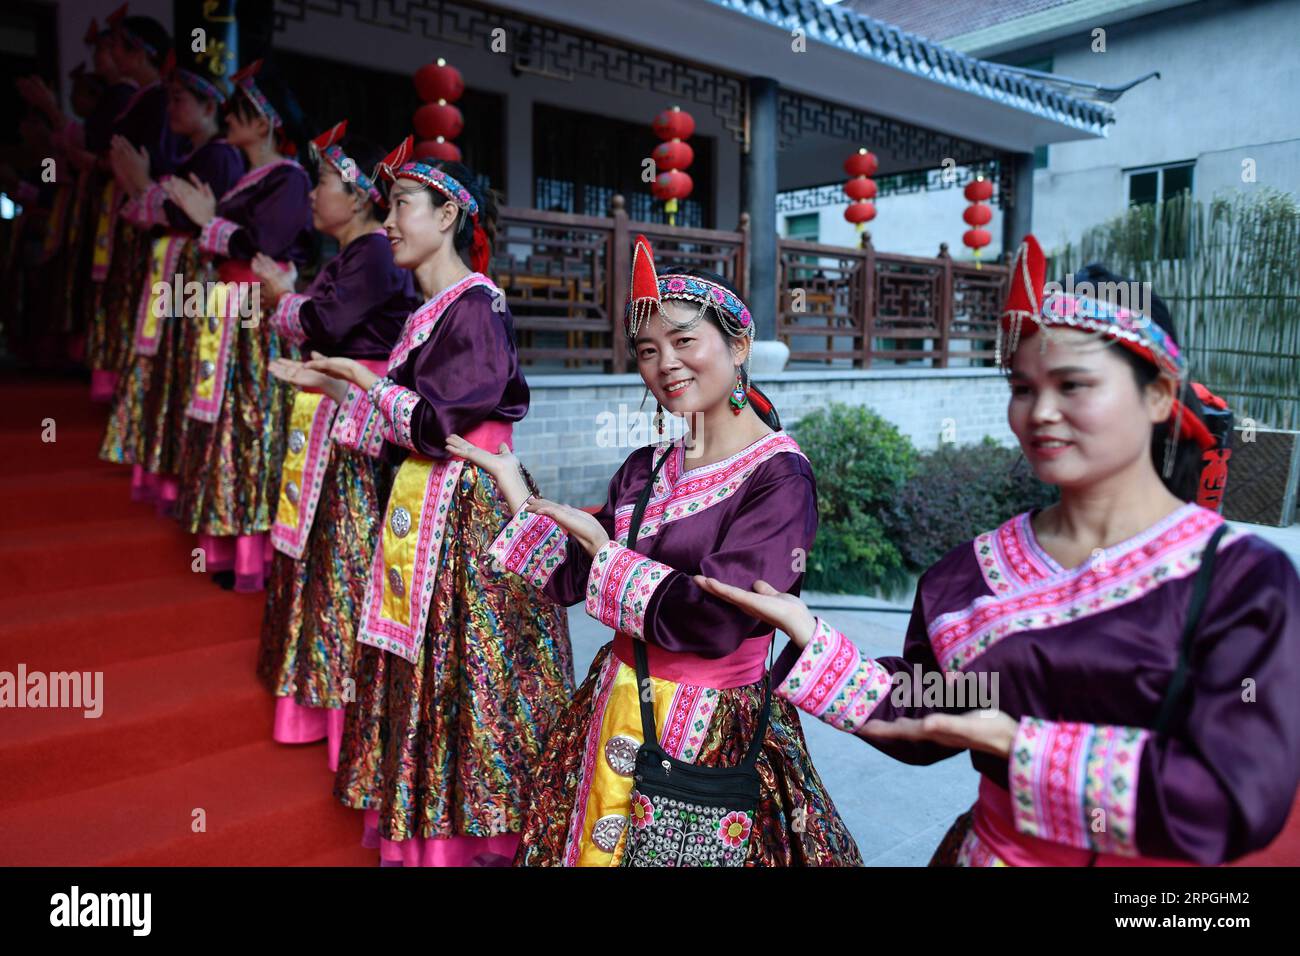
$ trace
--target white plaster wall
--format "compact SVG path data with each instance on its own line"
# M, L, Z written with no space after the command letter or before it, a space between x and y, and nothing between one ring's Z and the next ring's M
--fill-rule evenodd
M1089 36L1081 35L1051 45L1054 73L1116 86L1153 69L1162 75L1131 89L1114 106L1117 118L1106 139L1051 145L1048 167L1035 174L1033 229L1048 249L1079 238L1085 229L1123 212L1128 202L1124 169L1195 159L1193 196L1202 202L1222 194L1270 186L1293 193L1300 192L1300 77L1300 3L1295 0L1259 0L1253 3L1210 0L1109 28L1105 53L1091 53ZM1242 159L1255 159L1256 183L1242 182Z

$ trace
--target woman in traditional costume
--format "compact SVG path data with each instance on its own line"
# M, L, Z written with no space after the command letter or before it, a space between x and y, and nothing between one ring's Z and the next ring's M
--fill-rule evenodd
M456 163L409 161L410 137L379 166L392 185L386 228L398 266L411 269L426 300L407 320L382 378L352 359L320 356L299 369L280 363L297 384L321 388L340 404L332 430L337 443L400 463L386 507L357 630L356 703L348 708L335 794L346 806L366 811L367 839L379 845L384 865L498 865L509 862L516 850L529 786L553 722L573 689L567 617L526 582L494 567L485 552L511 511L489 472L447 451L448 436L463 435L462 446L493 449L512 444L512 424L526 415L530 394L516 354L512 319L502 293L487 276L493 210L468 169Z
M261 252L285 271L308 260L312 245L309 175L290 155L307 151L298 111L291 92L257 61L237 73L227 113L227 140L245 153L250 170L217 201L212 190L193 180L168 179L164 191L200 228L199 249L217 258L220 281L206 297L205 316L199 320L191 392L186 414L191 418L182 455L178 514L184 527L198 534L207 565L222 585L240 591L261 591L270 557L269 531L274 523L289 395L288 388L269 375L269 364L283 354L284 344L263 313L259 277L250 263Z
M97 249L91 275L104 275L103 289L97 301L87 343L88 362L92 370L92 397L111 401L119 378L131 360L138 293L150 266L148 234L118 214L126 193L126 183L115 175L116 186L99 213L107 219L102 233L109 239L107 248ZM108 18L112 28L112 54L120 74L138 85L114 122L112 132L136 148L143 148L149 156L149 175L156 179L172 172L190 149L183 138L173 133L167 119L167 92L161 81L161 69L171 47L171 39L161 25L147 17L125 16L125 5Z
M702 767L738 767L755 737L763 734L756 764L761 784L756 816L702 835L697 860L716 862L728 854L750 866L859 865L859 852L813 766L794 708L776 699L765 715L766 663L774 631L752 616L704 592L691 577L700 571L744 586L770 576L797 593L803 579L802 557L813 544L817 523L815 479L806 458L747 373L754 328L749 310L732 287L712 273L679 269L657 276L649 243L638 237L624 333L643 379L656 398L661 435L663 410L689 419L694 453L688 457L684 439L634 450L612 479L606 504L595 515L535 498L523 482L513 455L483 456L456 439L448 447L495 471L514 513L491 544L491 553L505 568L542 589L547 599L563 606L585 601L586 611L616 633L597 655L587 678L553 730L534 783L517 864L532 866L614 866L622 864L629 827L648 824L647 800L633 794L635 758L643 739L635 656L638 643L646 649L657 740L670 757ZM656 468L637 543L627 541L631 512Z
M869 658L840 632L774 583L759 581L751 591L704 579L700 585L785 631L792 639L776 666L777 695L907 763L928 764L968 750L981 776L978 801L955 825L932 862L937 865L1217 865L1266 846L1283 828L1300 780L1300 640L1300 581L1287 555L1255 535L1230 527L1218 513L1229 449L1207 424L1224 405L1201 386L1187 391L1187 369L1164 304L1153 298L1149 316L1096 296L1044 290L1045 261L1031 235L1012 264L1013 288L1002 322L1003 359L1010 367L1009 423L1039 478L1060 487L1059 504L1023 513L947 553L921 577L901 657ZM962 699L924 700L926 674L965 688ZM995 703L975 710L971 688L997 677ZM1120 279L1091 266L1081 277L1096 287Z
M137 87L119 71L113 52L115 45L112 25L101 29L93 18L84 39L92 49L93 74L105 84L104 93L84 124L84 148L94 156L94 163L86 179L88 198L80 228L85 230L87 249L74 265L75 271L69 277L69 282L84 287L72 301L80 313L71 323L79 331L81 359L89 365L89 339L102 298L110 260L117 208L122 200L122 193L112 173L109 156L115 121L125 108ZM107 402L112 399L114 382L111 374L92 372L92 400Z
M258 667L259 678L277 698L273 737L281 743L305 743L328 738L330 770L336 770L343 728L344 680L352 676L355 625L360 613L389 478L388 465L354 448L334 447L329 434L339 405L318 389L302 387L294 395L276 519L270 535L275 552L268 587ZM395 265L389 241L376 215L387 203L370 174L382 156L366 143L345 139L346 119L311 142L320 175L311 196L314 228L338 241L341 252L326 264L303 294L292 291L292 279L261 254L253 260L273 329L303 352L347 356L382 376L407 316L420 304L410 272Z
M198 282L203 289L217 276L201 255L196 240L199 229L167 196L164 183L151 179L148 152L117 135L112 141L111 160L117 177L130 195L119 217L149 234L148 263L135 309L132 358L117 387L100 454L104 460L133 464L132 498L155 502L163 513L170 513L179 495L179 458L188 420L184 414L189 398L194 349L200 316L184 314L185 285ZM244 154L219 136L220 111L227 91L195 69L178 68L172 53L163 70L168 96L168 121L172 132L190 142L195 149L178 165L175 176L188 182L192 177L222 195L244 174Z

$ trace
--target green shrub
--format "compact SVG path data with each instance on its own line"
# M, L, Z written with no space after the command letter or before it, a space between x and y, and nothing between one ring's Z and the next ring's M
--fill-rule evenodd
M946 445L921 455L914 474L880 517L891 539L896 542L908 569L923 571L951 549L1000 524L1013 515L1034 507L1044 507L1057 499L1057 489L1036 479L1017 448L1006 448L987 436L982 443L963 446Z
M881 519L916 467L916 453L910 442L894 426L869 409L833 403L803 418L790 431L808 457L817 480L819 521L818 537L807 562L805 587L810 590L838 593L865 593L879 588L889 592L907 580L903 558Z

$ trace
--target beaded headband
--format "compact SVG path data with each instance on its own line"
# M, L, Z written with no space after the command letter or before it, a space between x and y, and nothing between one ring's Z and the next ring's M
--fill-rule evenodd
M244 92L257 110L269 122L274 130L284 126L281 117L267 98L257 87L254 80L262 65L262 59L257 59L234 74L231 79L236 88Z
M348 121L345 119L312 140L311 145L318 158L327 162L337 170L344 181L353 183L367 193L377 205L385 205L384 197L372 178L364 173L355 162L337 144L346 133Z
M1098 333L1116 342L1155 365L1164 374L1179 382L1187 378L1186 360L1171 336L1148 316L1100 298L1059 291L1044 296L1046 259L1034 236L1026 235L1011 266L1011 285L999 325L994 364L1007 369L1023 334L1031 335L1041 327L1077 328Z
M664 300L679 300L698 304L701 310L687 325L692 325L702 316L705 309L712 306L727 334L733 337L748 336L752 341L755 331L750 312L745 304L732 292L719 284L699 277L670 273L660 278L656 273L651 246L644 235L638 235L634 246L632 276L629 299L625 312L625 331L629 339L634 339L646 320L656 311L667 321L667 315L662 304Z
M478 204L465 186L446 173L418 160L408 160L413 147L413 136L409 136L377 166L377 175L394 182L399 178L411 178L435 190L460 207L472 219L477 221L479 212Z
M219 104L224 103L227 97L226 91L199 73L178 67L174 50L170 50L160 72L165 79L177 81L197 96L213 100Z
M120 29L122 36L132 48L143 49L152 57L157 56L159 51L142 37L131 30L125 22L128 11L128 4L124 4L112 13L105 19L111 29Z

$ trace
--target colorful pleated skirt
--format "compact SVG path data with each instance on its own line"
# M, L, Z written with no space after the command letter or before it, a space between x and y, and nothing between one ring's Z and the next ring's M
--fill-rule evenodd
M237 302L233 291L227 299L208 303L208 313L200 323L187 415L191 418L182 449L177 515L183 527L198 535L208 571L234 570L236 591L261 591L271 555L268 534L275 516L288 411L291 406L292 389L270 376L269 364L284 353L282 341L262 315L238 315L248 300ZM218 269L220 282L237 284L247 292L259 281L246 261L226 260Z
M553 725L572 693L574 682L566 609L550 602L527 581L495 566L487 548L512 514L489 474L466 462L450 496L425 630L411 660L359 641L356 657L357 704L349 706L334 794L345 806L366 811L368 845L378 845L385 864L424 865L508 864L518 844L529 789Z
M587 678L552 731L545 754L535 776L516 866L620 866L630 826L636 826L631 805L633 762L643 737L635 668L619 658L612 642L598 652ZM809 756L796 709L773 696L767 732L756 764L760 779L760 800L750 836L745 866L861 866L859 849L835 808ZM656 732L663 749L676 759L704 767L738 767L754 736L764 697L764 681L723 689L656 678L651 664Z
M201 317L184 315L184 284L205 283L216 275L201 259L197 245L182 233L169 232L150 239L150 267L145 274L136 308L131 361L118 381L100 453L101 460L133 464L132 496L135 500L156 502L161 510L169 511L178 496L177 468L178 452L187 420L184 415L193 356L190 344ZM172 294L178 274L181 278L181 288ZM165 295L161 298L154 293L160 283Z
M87 362L93 372L101 372L100 381L114 381L126 368L130 359L138 295L149 265L149 235L122 217L118 217L113 228L112 252L108 267L108 273L96 302L87 343Z
M390 466L359 451L336 446L330 450L315 511L302 556L298 560L277 550L272 560L258 661L258 677L278 701L273 737L281 743L305 743L327 738L330 770L337 770L345 703L356 699L352 681L355 634L387 490Z

